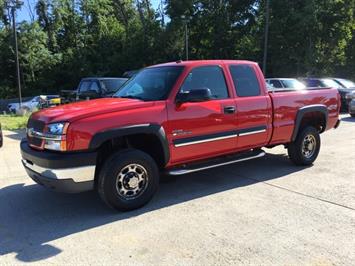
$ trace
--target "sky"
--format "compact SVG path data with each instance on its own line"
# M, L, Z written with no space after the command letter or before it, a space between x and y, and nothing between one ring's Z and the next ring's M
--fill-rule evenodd
M29 10L34 10L35 3L38 2L35 0L23 0L24 4L21 9L22 10L17 11L17 21L20 22L24 20L30 20L30 14ZM157 8L160 2L160 0L151 0L152 5L154 9L158 9Z

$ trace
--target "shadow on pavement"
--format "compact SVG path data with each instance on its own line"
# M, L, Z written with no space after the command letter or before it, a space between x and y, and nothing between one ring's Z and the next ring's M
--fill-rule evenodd
M290 163L286 155L275 155L269 154L263 158L202 172L179 177L173 182L161 184L160 189L152 201L143 208L130 212L122 213L111 210L103 204L95 192L76 194L58 194L47 190L37 185L24 186L24 184L18 184L6 187L0 190L0 256L11 253L15 253L18 260L25 262L39 261L56 255L64 251L46 243L54 240L110 223L119 221L181 203L240 187L252 185L259 182L279 178L294 172L300 171L305 168L295 166Z
M21 129L17 130L4 132L4 137L5 137L15 140L22 140L26 135L25 129Z
M355 117L347 116L349 117L345 117L341 118L341 121L348 122L355 122Z

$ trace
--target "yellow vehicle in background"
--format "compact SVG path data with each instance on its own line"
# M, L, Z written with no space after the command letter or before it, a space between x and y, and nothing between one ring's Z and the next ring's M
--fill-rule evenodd
M51 107L53 107L61 104L61 97L58 95L40 95L40 101L39 108L41 109Z

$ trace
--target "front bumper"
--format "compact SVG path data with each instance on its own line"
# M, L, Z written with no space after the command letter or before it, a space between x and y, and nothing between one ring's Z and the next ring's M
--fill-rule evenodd
M36 183L59 192L76 193L92 190L94 188L95 168L97 154L96 152L70 153L57 153L46 151L37 151L29 147L27 141L23 140L21 143L22 162L27 173Z

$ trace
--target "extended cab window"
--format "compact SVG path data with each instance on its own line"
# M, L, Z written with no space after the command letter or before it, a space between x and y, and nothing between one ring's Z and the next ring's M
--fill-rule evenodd
M165 67L159 67L147 68L141 71L130 80L121 87L117 93L115 93L114 97L129 98L138 99L146 101L150 101L165 100L169 94L178 77L179 77L184 67L182 66L167 66Z
M240 97L259 96L261 91L259 83L256 74L252 66L246 65L232 65L231 67L230 65L230 70L236 91L237 95Z
M182 86L180 91L182 93L198 89L206 88L210 89L213 99L225 99L229 97L227 88L224 76L222 69L218 66L204 66L202 67L198 67L194 69L189 73Z

